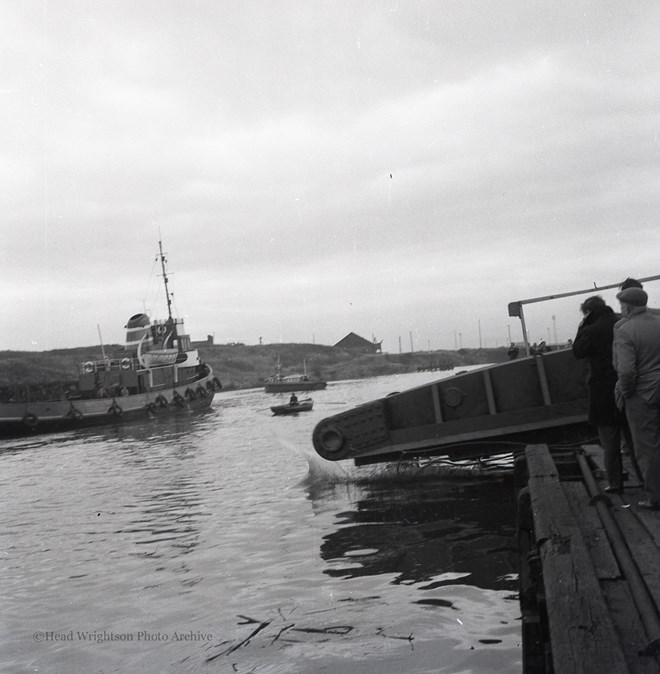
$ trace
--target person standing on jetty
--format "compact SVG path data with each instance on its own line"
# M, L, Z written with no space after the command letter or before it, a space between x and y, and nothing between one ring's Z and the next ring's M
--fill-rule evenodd
M621 450L622 433L628 432L625 415L617 407L615 399L615 388L617 377L612 358L614 327L619 318L600 296L593 296L586 299L580 307L584 317L578 328L572 347L573 355L579 359L586 359L588 366L587 382L588 398L588 422L596 427L600 443L604 451L604 461L608 484L605 488L606 492L621 493L623 489L623 474Z
M642 471L646 490L651 498L638 502L640 507L656 510L660 509L660 317L647 311L648 294L640 287L627 287L615 296L620 301L622 318L615 326L613 348L614 365L618 376L615 392L617 407L625 412L633 439L634 449Z
M636 279L629 277L623 281L619 287L620 292L629 288L636 288L643 289L642 283ZM660 316L660 308L652 308L647 306L647 311L648 313L656 316Z

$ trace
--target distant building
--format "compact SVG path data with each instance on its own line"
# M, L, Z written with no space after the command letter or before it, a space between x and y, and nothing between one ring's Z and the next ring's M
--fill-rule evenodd
M381 347L382 341L378 342L374 339L370 341L352 332L351 332L333 346L335 347L350 350L359 351L365 353L381 353L382 351Z
M197 348L204 347L212 347L214 344L214 335L207 335L206 340L200 340L192 342L192 346Z

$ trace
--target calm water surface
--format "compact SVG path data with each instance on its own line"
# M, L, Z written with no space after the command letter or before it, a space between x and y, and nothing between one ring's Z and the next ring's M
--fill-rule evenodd
M521 666L512 487L506 474L431 467L424 470L328 463L317 456L311 445L311 430L320 419L361 402L437 378L439 374L417 374L329 384L326 391L314 392L315 410L295 417L272 417L268 406L289 398L255 390L219 393L209 413L189 418L0 442L2 616L0 670L14 672L219 672L289 673L520 672Z

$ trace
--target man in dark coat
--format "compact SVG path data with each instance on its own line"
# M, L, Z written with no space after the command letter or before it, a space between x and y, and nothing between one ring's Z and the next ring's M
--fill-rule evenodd
M621 433L627 430L625 415L617 408L614 391L617 380L617 374L613 364L612 348L613 344L614 326L619 317L605 302L600 296L591 296L579 307L584 315L572 345L573 354L579 359L587 359L588 367L587 383L588 395L588 421L597 428L600 443L604 451L605 467L609 484L605 490L610 492L621 492L623 488L623 475L621 453Z

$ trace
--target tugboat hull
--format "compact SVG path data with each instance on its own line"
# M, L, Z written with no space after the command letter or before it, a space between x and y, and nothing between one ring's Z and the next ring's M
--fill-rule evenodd
M210 407L216 391L220 386L210 372L209 375L191 384L170 389L109 398L48 400L43 401L0 403L0 437L15 437L52 432L59 432L101 425L194 412Z

